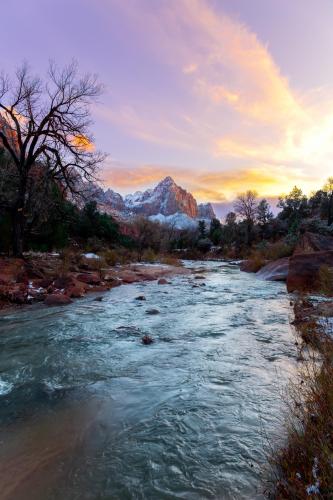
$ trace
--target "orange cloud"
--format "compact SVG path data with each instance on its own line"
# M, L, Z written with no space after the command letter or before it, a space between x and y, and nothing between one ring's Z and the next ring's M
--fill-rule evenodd
M254 167L241 167L231 170L210 172L194 168L190 169L156 165L143 165L131 166L112 163L104 172L103 180L105 184L115 190L127 193L151 187L168 175L172 176L176 182L189 191L200 201L220 202L227 200L233 200L238 193L250 189L256 190L260 196L275 197L290 191L295 184L299 186L306 192L319 188L321 183L316 175L304 177L301 170L291 168L287 170L283 167L264 164Z
M204 199L225 197L230 198L236 193L249 187L256 189L264 195L276 195L291 188L295 182L305 190L316 188L330 172L333 155L333 90L323 88L300 93L292 87L271 55L266 44L248 27L213 7L214 2L202 0L170 0L156 3L152 10L147 2L122 2L118 0L119 7L132 19L133 32L140 31L140 40L167 71L171 68L175 91L175 101L170 103L163 98L152 103L146 99L119 98L120 104L112 109L100 109L99 113L106 119L142 141L170 148L181 149L183 154L188 154L186 164L194 163L199 154L207 157L206 165L212 166L213 178L205 174L207 166L189 171L183 168L173 173L160 167L154 172L139 166L140 174L136 173L136 167L127 172L131 180L119 176L116 180L125 188L130 185L137 186L158 181L160 176L172 174ZM181 97L186 93L186 100L177 96L178 83ZM221 172L214 177L222 164ZM317 179L312 175L315 170Z
M72 142L73 146L84 151L90 152L94 151L95 147L93 143L86 137L82 135L76 135L78 136L73 136L71 139L71 144Z

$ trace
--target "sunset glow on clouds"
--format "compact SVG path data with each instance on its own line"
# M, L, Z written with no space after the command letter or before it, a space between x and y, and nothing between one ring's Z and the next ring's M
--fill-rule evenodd
M333 4L327 0L321 0L320 8L310 0L284 0L265 2L258 0L130 0L73 0L69 3L61 0L51 27L44 7L52 1L31 0L29 9L20 9L21 23L15 10L20 0L13 0L12 5L4 5L6 19L14 15L28 54L23 54L38 71L43 70L50 55L61 64L74 57L85 70L98 73L107 91L94 110L96 146L111 155L101 174L104 184L123 193L150 187L167 175L196 195L199 200L217 202L233 199L237 193L249 188L257 190L261 195L272 197L288 191L296 184L308 192L319 187L333 171L333 74L328 63L333 47L333 36L330 24L333 14ZM31 5L41 27L48 26L44 59L42 50L36 60L33 35L27 40L25 33L27 17L31 16ZM8 53L8 65L15 59L13 54ZM62 8L66 10L66 20L61 16Z
M302 95L292 88L273 59L268 49L248 27L213 9L212 3L202 0L179 0L159 3L159 8L144 10L145 2L127 2L127 15L139 27L137 35L144 38L148 47L152 45L154 53L175 71L179 87L186 88L187 97L185 101L170 109L161 102L157 107L142 106L129 98L130 106L102 110L108 119L134 136L146 141L189 151L190 156L200 149L205 152L209 166L193 164L190 175L179 166L175 169L175 177L192 189L201 199L214 201L235 196L238 191L251 187L268 196L281 194L297 183L308 191L318 186L330 172L333 149L333 94L325 89L317 90L317 100L311 103L312 91ZM113 183L142 186L150 179L145 175L128 175L128 169L123 169L124 179ZM171 170L159 166L150 176L151 183L157 181L161 174ZM137 169L147 173L147 167L138 165ZM150 28L148 32L142 30L148 24ZM313 176L314 165L317 172Z

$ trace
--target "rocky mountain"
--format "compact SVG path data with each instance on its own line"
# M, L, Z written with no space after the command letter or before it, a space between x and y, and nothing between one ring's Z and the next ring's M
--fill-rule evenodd
M211 204L212 203L206 203L204 204L199 204L198 207L198 218L207 219L211 219L216 218L216 216L213 208Z
M178 212L187 214L190 218L196 218L198 215L198 208L197 203L192 194L187 192L186 190L177 185L171 177L165 177L154 189L143 192L138 192L132 195L126 196L124 200L126 205L129 210L136 214L148 216L159 214L159 213L165 216L169 216Z
M89 193L88 199L95 200L98 204L100 210L113 215L128 219L136 215L146 216L164 223L172 223L176 222L177 227L185 226L189 227L195 220L200 218L209 220L215 217L214 209L210 203L198 205L192 194L176 184L172 178L168 176L157 184L155 188L147 190L143 192L139 191L123 197L111 189L104 190L98 186L92 185L86 188L86 193Z

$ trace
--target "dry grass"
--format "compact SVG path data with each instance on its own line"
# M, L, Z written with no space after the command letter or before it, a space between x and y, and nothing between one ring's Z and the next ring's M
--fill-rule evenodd
M141 259L144 262L153 263L157 262L158 258L158 256L151 248L147 249L143 252Z
M268 496L277 500L288 499L298 500L312 498L329 500L333 498L333 341L320 330L317 336L313 325L313 330L308 332L302 331L301 336L306 341L312 339L311 345L316 347L319 353L303 346L300 353L302 358L306 355L306 359L302 365L298 378L290 387L288 392L287 403L288 414L286 420L287 436L286 445L280 450L272 452L270 459L274 476L273 487L269 491ZM312 328L309 323L308 328Z
M254 272L254 273L260 270L267 262L262 252L256 250L251 253L251 254L247 260L246 269L250 272Z
M183 264L181 260L171 255L164 255L160 257L159 261L163 264L181 267L183 266Z
M322 265L319 270L318 275L318 287L321 292L322 293L329 296L333 296L333 268L326 265Z
M294 247L284 242L283 243L282 241L271 244L270 243L264 251L263 256L268 260L273 260L271 261L277 260L281 258L288 257L293 254Z
M105 261L108 266L114 266L118 264L122 265L134 262L137 262L138 258L137 257L137 253L121 247L114 249L109 249L102 252L101 254Z

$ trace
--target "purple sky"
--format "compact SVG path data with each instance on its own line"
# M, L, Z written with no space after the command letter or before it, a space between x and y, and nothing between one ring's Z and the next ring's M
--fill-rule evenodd
M102 174L105 184L123 193L151 186L166 175L172 175L177 182L193 192L200 201L222 202L233 198L237 192L253 187L263 196L274 196L290 190L295 183L307 191L319 187L333 171L333 61L333 2L328 0L141 0L12 0L1 5L2 23L0 38L2 48L0 69L10 73L25 59L35 72L45 74L50 57L62 66L75 57L81 70L97 73L106 87L105 93L93 111L96 146L110 155Z

